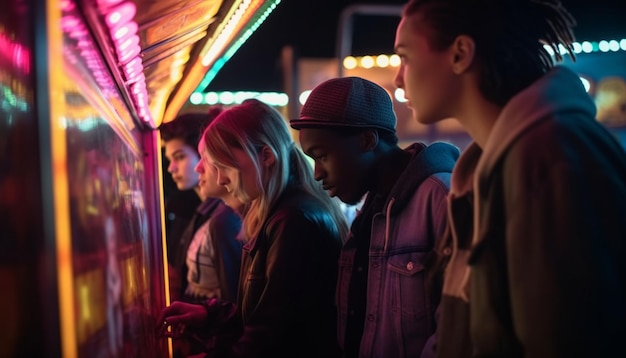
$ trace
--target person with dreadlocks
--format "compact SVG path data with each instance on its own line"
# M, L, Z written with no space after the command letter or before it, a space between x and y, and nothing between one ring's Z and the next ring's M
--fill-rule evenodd
M405 5L396 33L395 50L402 60L394 83L403 90L416 120L424 124L432 124L447 118L455 118L474 140L463 152L453 171L448 204L449 219L448 250L444 244L440 249L441 259L446 264L435 344L430 344L438 357L626 357L626 345L621 341L626 334L626 153L619 143L595 118L596 108L577 75L554 61L551 54L560 62L563 48L574 59L573 49L575 20L558 0L412 0Z

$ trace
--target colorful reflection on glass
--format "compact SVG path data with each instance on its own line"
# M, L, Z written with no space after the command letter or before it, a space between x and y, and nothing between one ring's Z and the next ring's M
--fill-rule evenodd
M2 289L0 296L0 316L3 322L0 331L0 357L32 356L41 352L41 347L26 344L26 337L36 340L43 334L41 329L33 328L41 319L41 312L37 310L39 297L32 293L38 289L32 273L37 269L31 263L33 258L32 247L37 245L35 241L43 236L41 225L33 225L41 220L39 183L38 152L36 140L37 125L33 95L32 49L29 45L32 37L32 28L22 25L32 13L32 8L26 4L10 1L0 2L0 234L2 245L0 252L0 281Z
M65 73L65 119L73 265L76 343L79 357L155 357L163 356L164 348L155 335L155 314L159 300L152 296L151 281L163 276L151 271L157 258L153 257L153 245L161 245L161 240L151 240L144 199L146 194L141 133L137 129L101 59L80 15L68 6L63 14Z

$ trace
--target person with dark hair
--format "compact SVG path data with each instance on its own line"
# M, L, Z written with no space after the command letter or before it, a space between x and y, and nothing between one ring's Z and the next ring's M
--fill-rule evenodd
M208 113L187 113L179 116L174 120L159 127L169 163L168 170L179 190L193 190L201 200L194 213L179 237L172 238L170 259L172 264L171 275L171 300L197 301L217 296L229 299L236 297L237 279L239 272L241 243L237 238L240 228L240 217L223 201L230 201L230 196L224 188L215 184L216 178L204 178L204 185L198 185L205 171L197 172L201 157L197 150L198 143L203 130L221 112L221 108L214 108ZM208 220L217 213L221 214L219 220ZM217 262L227 266L216 266Z
M160 125L158 129L161 137L165 168L170 177L164 177L165 223L168 262L173 264L181 237L197 208L201 204L200 191L198 184L198 177L194 169L200 158L197 150L197 146L202 130L207 124L214 117L221 111L221 107L213 107L209 113L195 112L181 114L171 121ZM171 188L172 184L176 188Z
M369 357L419 357L428 338L435 333L435 311L440 299L441 279L431 275L430 257L445 229L447 220L446 202L452 169L460 151L451 144L440 142L430 144L414 143L406 148L399 147L396 132L396 117L390 97L384 88L368 80L357 77L331 78L312 89L301 111L300 118L291 120L291 127L299 131L299 142L304 152L314 160L315 179L320 181L330 196L337 197L346 204L355 204L366 199L352 224L350 234L341 251L339 278L337 289L338 313L338 339L346 358Z
M172 244L168 245L173 252L170 255L169 276L171 301L200 302L213 298L232 300L237 297L239 271L241 263L242 242L238 239L242 224L240 215L244 206L222 186L217 184L215 173L207 169L202 163L201 156L197 149L202 132L221 111L217 110L209 113L190 113L179 116L175 120L160 127L165 149L165 154L169 161L168 171L180 190L193 190L201 200L180 236L167 238ZM174 345L176 357L198 352L203 348L191 340L177 340Z
M277 110L255 99L250 99L221 113L205 130L200 144L205 167L215 171L218 183L245 205L242 233L244 244L238 297L237 301L214 298L199 304L175 302L163 310L159 322L164 335L192 337L205 344L205 357L339 358L336 334L335 284L337 277L337 260L341 243L348 230L345 217L336 201L331 200L315 180L310 166L305 156L293 141L285 120Z
M611 133L595 120L596 108L577 75L554 62L567 52L574 59L573 45L575 20L558 0L412 0L405 5L396 33L395 50L402 60L394 82L403 90L416 120L424 124L432 124L447 118L455 118L474 140L460 157L453 173L448 206L452 251L447 264L437 339L432 345L438 357L626 357L626 346L621 341L626 331L626 153Z

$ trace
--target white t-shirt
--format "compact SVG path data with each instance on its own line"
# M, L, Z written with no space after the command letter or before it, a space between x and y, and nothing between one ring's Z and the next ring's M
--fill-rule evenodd
M209 226L212 221L210 218L201 226L196 231L188 249L186 261L188 269L188 276L187 274L188 285L186 289L186 294L198 297L212 298L221 296L218 278L215 266L215 253L212 241L208 234Z

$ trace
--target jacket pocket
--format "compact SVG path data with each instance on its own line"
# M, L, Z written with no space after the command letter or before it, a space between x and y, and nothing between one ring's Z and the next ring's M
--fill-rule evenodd
M387 267L389 277L387 291L389 294L388 301L394 312L402 313L403 319L418 321L425 315L426 309L426 297L427 297L424 272L424 261L429 253L423 252L409 252L390 256Z
M400 354L407 357L419 356L427 338L430 334L427 313L427 296L425 278L425 260L428 256L428 252L410 252L389 256L387 267L388 283L383 304L387 304L391 309L391 321L387 322L389 334L394 333Z

